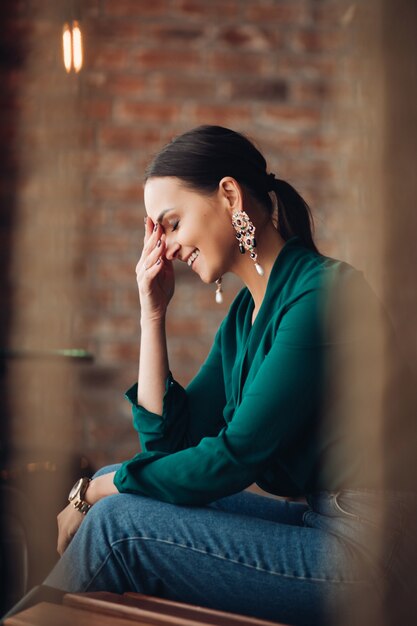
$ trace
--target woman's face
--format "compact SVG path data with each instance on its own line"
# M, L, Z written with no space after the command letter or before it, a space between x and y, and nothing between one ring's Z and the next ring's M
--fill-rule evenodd
M231 269L238 249L231 220L231 198L234 192L233 183L228 187L227 181L220 184L218 190L211 196L201 194L186 187L175 177L150 178L146 183L144 195L147 214L154 223L160 222L163 230L162 238L166 243L166 259L171 260L177 259L188 263L191 269L195 271L205 283L211 283Z

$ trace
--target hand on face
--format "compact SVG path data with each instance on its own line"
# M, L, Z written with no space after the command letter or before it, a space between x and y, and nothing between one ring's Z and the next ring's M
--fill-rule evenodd
M145 234L143 251L136 267L136 273L141 306L142 316L149 320L162 319L165 315L167 307L174 293L175 282L173 265L171 261L166 258L166 245L163 230L160 224L154 224L151 218L147 217L145 220Z

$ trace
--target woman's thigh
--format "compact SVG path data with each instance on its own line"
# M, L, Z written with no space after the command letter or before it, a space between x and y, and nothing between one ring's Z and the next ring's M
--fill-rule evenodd
M247 491L243 491L220 499L208 505L212 508L226 512L250 516L267 520L288 524L303 525L303 516L308 508L306 504L260 495ZM116 471L121 467L120 463L103 467L94 474L95 477Z
M135 495L119 494L103 499L92 508L66 552L45 583L71 591L107 590L119 593L130 590L235 612L297 624L321 624L325 611L344 610L369 587L360 579L357 556L336 537L319 529L283 523L239 513L222 510L218 506L196 507L178 506Z
M293 525L303 526L303 516L309 505L298 502L293 502L286 500L256 494L248 491L244 491L218 500L208 505L212 508L226 512L249 516L274 522Z

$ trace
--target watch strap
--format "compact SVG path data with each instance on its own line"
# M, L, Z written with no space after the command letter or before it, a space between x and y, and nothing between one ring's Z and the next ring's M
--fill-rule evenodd
M76 491L72 496L72 491L69 497L69 501L74 507L76 509L85 515L92 506L84 500L87 489L91 481L91 479L87 477L83 477L82 479L79 479L74 487L78 487Z

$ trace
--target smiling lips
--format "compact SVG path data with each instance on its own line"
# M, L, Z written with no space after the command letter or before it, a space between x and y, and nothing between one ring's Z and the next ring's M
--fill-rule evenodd
M199 255L199 251L197 248L189 257L187 261L188 266L191 267L193 263Z

